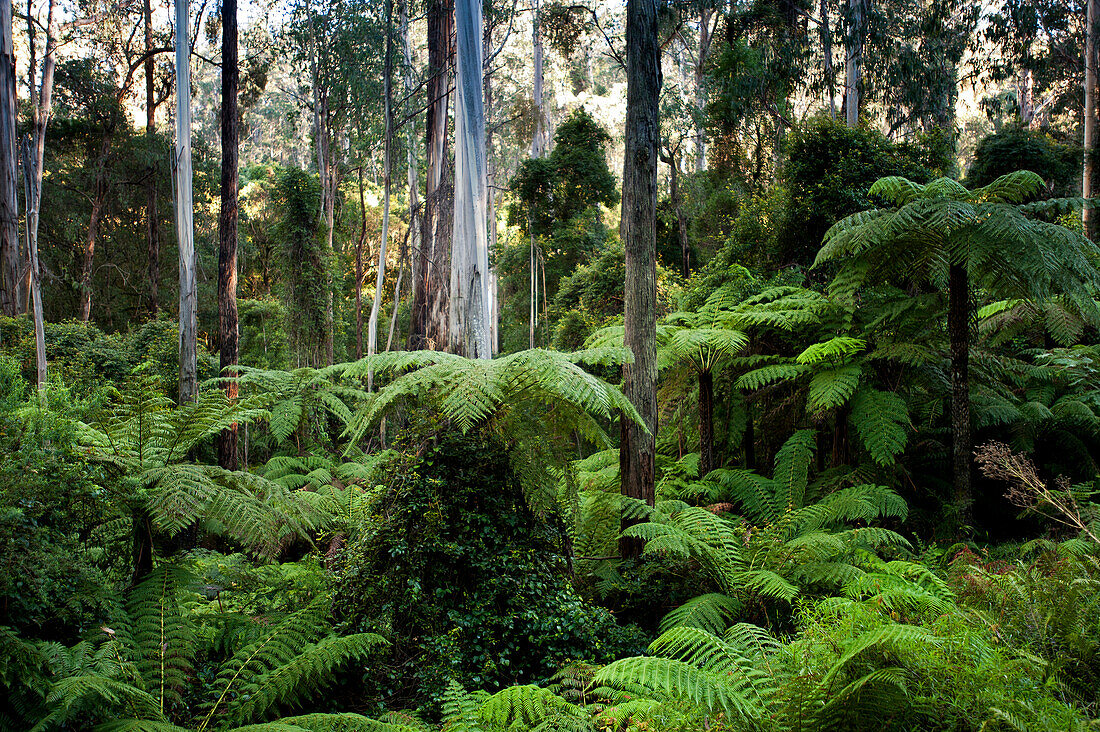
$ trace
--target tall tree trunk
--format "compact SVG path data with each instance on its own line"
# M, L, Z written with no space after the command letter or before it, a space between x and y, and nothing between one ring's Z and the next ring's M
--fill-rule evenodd
M835 76L832 45L832 31L827 0L820 0L819 8L820 22L820 34L823 57L823 74L825 82L825 89L831 119L835 120L837 116L836 101Z
M37 385L40 392L45 388L46 374L46 361L44 331L44 319L37 245L40 208L41 204L46 130L52 110L52 91L56 61L57 35L57 25L54 0L49 0L47 12L47 39L41 72L41 83L36 106L32 94L33 122L33 150L26 149L24 164L26 178L29 184L27 194L27 251L30 268L30 288L33 299L33 317L35 324L36 346ZM34 76L33 55L29 73L31 78L30 89L34 89ZM28 25L33 29L33 21L28 14ZM32 34L30 46L34 46Z
M107 186L106 177L107 159L109 155L112 133L106 129L94 167L94 178L90 214L81 269L79 318L84 322L89 322L90 316L92 293L92 277L95 248L97 242L102 211L106 203Z
M374 296L369 320L368 349L368 356L373 356L377 347L377 327L384 282L389 230L391 183L391 157L393 130L392 105L392 0L385 0L384 8L384 24L386 36L384 66L384 149L383 178L384 194L382 227ZM373 366L368 362L368 392L373 390Z
M694 147L696 172L705 170L707 166L706 157L705 112L705 62L711 46L711 33L710 22L714 11L710 8L703 7L700 12L699 31L699 43L695 71L695 136Z
M1100 91L1097 69L1100 57L1100 0L1087 0L1087 18L1084 89L1085 93L1084 125L1084 159L1082 185L1082 197L1091 198L1094 194L1095 169L1097 150L1097 96ZM1085 233L1091 239L1095 240L1097 236L1096 217L1095 211L1087 205L1082 212Z
M356 337L356 347L355 356L357 360L362 358L364 354L362 294L363 282L365 276L364 269L364 250L367 233L365 199L363 177L363 164L358 167L358 188L361 213L361 228L355 251L355 291Z
M1016 80L1018 103L1018 113L1021 123L1029 127L1034 127L1035 118L1034 99L1034 72L1028 68L1018 70Z
M627 110L625 130L621 235L625 250L624 324L625 344L633 353L634 362L624 366L624 393L640 414L643 424L638 425L625 418L621 419L620 471L622 495L652 503L655 497L655 439L657 424L656 384L656 248L657 152L659 133L660 52L658 46L656 0L627 0L626 22ZM638 557L642 547L639 541L625 539L620 541L620 553L625 557ZM624 529L634 522L624 517L621 524Z
M159 312L160 304L159 300L160 252L157 197L157 167L154 163L149 169L145 186L146 200L145 206L149 300L150 314L155 318ZM157 103L155 93L155 60L151 53L153 45L151 0L143 0L145 51L149 55L144 62L146 91L146 141L151 154L155 143L155 120Z
M429 63L431 76L427 84L428 104L426 119L427 174L420 250L416 259L409 341L410 349L432 348L441 350L446 348L447 258L449 246L448 228L444 213L447 115L449 103L450 76L448 62L453 21L453 0L430 0L427 14Z
M952 397L951 403L953 483L958 525L960 529L970 524L972 519L971 472L971 437L969 379L969 352L970 330L969 277L965 264L952 263L949 269L949 301L948 324L950 348Z
M452 350L472 358L491 358L488 247L486 223L488 189L487 184L483 79L482 10L481 0L456 0L456 68L454 229L451 262L449 325L449 342Z
M45 387L47 372L44 331L44 323L37 241L41 179L31 148L30 140L25 140L22 153L25 186L27 250L29 263L30 285L29 289L32 297L36 350L36 384L41 398Z
M219 221L218 296L219 326L219 353L222 376L234 378L225 384L227 399L236 400L238 393L235 368L239 358L239 331L237 301L237 272L239 181L239 125L238 92L239 85L237 0L222 0L221 131L222 152L221 171L221 196ZM238 466L238 425L234 423L219 435L218 444L219 465L228 470L236 470Z
M530 158L541 158L545 156L548 146L543 94L544 78L544 54L541 30L541 13L540 0L535 0L534 13L532 21L533 64L533 77L532 98L535 114L535 126L530 151Z
M419 257L422 230L421 223L423 213L419 198L418 165L416 138L413 132L413 126L410 122L406 127L406 153L409 213L407 241L403 241L401 256L401 261L406 263L409 247ZM413 58L409 26L409 4L411 0L403 0L400 13L400 21L402 38L404 67L405 115L409 116L412 105L411 100L415 87L412 71ZM396 317L397 309L395 296L394 317Z
M16 165L16 82L13 43L12 7L10 2L2 2L0 6L0 313L13 317L19 313L20 263L18 233L18 213Z
M677 230L681 251L682 276L686 279L690 276L690 242L688 234L688 225L679 184L679 149L671 150L669 155L670 177L670 197L677 220Z
M858 127L859 121L860 93L865 33L869 0L848 0L847 31L845 40L846 48L846 76L845 99L846 125L851 128Z
M715 466L714 454L715 450L713 424L713 407L714 403L713 386L713 376L710 370L699 371L698 377L699 399L699 417L700 463L699 476L703 477L713 470Z
M488 199L488 247L490 254L496 251L497 243L497 225L495 179L496 168L494 157L495 152L493 130L489 120L492 114L492 76L488 58L492 40L492 25L487 22L484 26L483 47L486 57L483 79L485 100L486 140L486 175ZM498 283L496 270L491 268L489 273L490 325L490 343L491 355L495 356L499 351L499 303Z
M179 400L181 404L194 400L197 395L197 266L193 234L193 203L191 137L191 103L189 25L189 7L186 0L176 0L176 39L175 61L177 103L175 152L176 166L176 220L179 263Z
M336 190L336 174L333 156L327 90L322 88L317 57L317 41L314 25L315 19L307 0L306 8L310 39L309 49L315 137L317 149L317 163L321 194L320 222L326 226L326 246L328 252L332 253L334 242L334 213ZM325 361L330 365L334 362L334 318L333 285L331 268L326 268L326 309L322 348Z

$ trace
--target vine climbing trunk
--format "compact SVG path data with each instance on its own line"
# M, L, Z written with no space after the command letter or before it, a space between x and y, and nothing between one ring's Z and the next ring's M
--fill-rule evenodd
M175 156L177 242L179 255L179 400L181 404L194 400L197 395L197 323L196 260L193 235L193 203L191 137L191 89L189 67L190 51L189 38L189 16L187 0L175 0L176 24L175 53L177 98Z
M972 519L971 470L971 433L969 383L969 351L970 329L969 274L964 263L951 263L949 270L949 300L948 323L951 369L951 389L952 461L954 496L959 530L969 525Z
M471 358L491 358L488 247L486 223L488 193L486 163L483 77L482 8L480 0L455 0L456 42L455 170L454 227L451 261L450 300L448 330L451 350Z
M228 400L236 400L239 390L235 380L239 354L239 331L237 301L238 200L239 180L239 127L238 90L239 86L237 0L222 0L222 25L223 39L221 74L222 87L221 126L222 159L221 164L221 196L219 220L218 294L220 367L223 376L231 379L224 384ZM239 437L237 423L233 423L218 436L218 465L228 470L237 470Z
M660 75L656 0L628 0L626 14L626 44L627 102L620 234L625 248L624 324L626 346L633 353L633 363L624 365L624 392L643 420L640 425L625 418L621 419L620 465L621 491L624 496L653 504L655 496L655 438L657 423L656 385L656 221ZM620 541L620 554L626 558L640 555L642 546L639 541L625 538ZM621 523L624 529L636 522L624 516Z

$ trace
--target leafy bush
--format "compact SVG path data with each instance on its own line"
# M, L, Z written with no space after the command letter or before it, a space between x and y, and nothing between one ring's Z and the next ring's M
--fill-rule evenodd
M386 488L373 505L372 516L338 559L335 609L347 629L376 631L393 642L387 661L368 673L370 687L387 699L439 705L447 678L465 685L492 688L507 682L547 679L558 666L571 659L606 661L638 642L630 631L618 627L608 611L584 602L570 586L560 549L562 533L529 509L504 449L482 437L435 434L394 457L384 473Z

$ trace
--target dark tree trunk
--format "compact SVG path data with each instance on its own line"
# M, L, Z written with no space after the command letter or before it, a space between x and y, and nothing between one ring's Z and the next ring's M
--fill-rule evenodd
M16 162L16 89L15 60L13 47L12 7L10 3L1 3L0 8L0 313L13 317L19 313L20 270Z
M239 75L238 56L237 0L223 0L222 13L223 46L222 51L222 93L221 124L222 152L221 179L221 202L219 219L218 297L220 366L224 376L234 376L239 356L239 334L237 304L238 191L239 185L238 160L239 123L238 100ZM238 466L238 426L234 424L219 436L218 445L219 465L228 470L236 470ZM237 398L237 384L229 381L226 385L226 396L232 400Z
M743 438L743 450L745 467L750 470L755 470L757 464L755 446L755 435L753 411L751 402L746 402L746 426Z
M363 324L362 291L364 276L364 248L367 231L364 188L363 179L363 168L361 164L358 171L358 185L361 210L361 228L355 251L355 301L356 323L356 360L361 359L363 355Z
M670 169L671 173L670 188L671 200L677 220L677 227L678 237L681 249L682 269L682 274L685 279L690 276L690 242L688 234L688 225L684 209L679 183L679 155L677 150L670 155Z
M661 82L660 76L656 0L628 0L626 30L628 94L625 133L621 234L625 249L624 323L626 345L633 352L634 362L624 366L624 393L642 417L643 426L623 418L620 451L621 490L623 495L653 504L655 496L655 437L657 426L656 381L656 243L657 159L659 132L658 100ZM636 540L624 539L619 542L622 557L638 557L643 544ZM627 529L633 522L624 517L621 528Z
M132 518L132 574L131 585L137 585L151 573L153 568L153 548L152 521L147 511L143 508L133 509Z
M1100 21L1100 0L1087 0L1087 16L1084 89L1085 93L1083 149L1084 153L1082 196L1086 199L1095 195L1095 159L1098 145L1096 132L1097 120L1098 71L1097 65L1100 60L1100 30L1097 26ZM1085 233L1089 238L1095 240L1097 236L1096 215L1092 208L1085 207L1082 214Z
M154 163L147 172L146 189L146 227L149 299L150 314L155 318L159 311L159 238L157 202L157 167ZM146 107L147 120L146 129L147 142L150 154L155 143L155 118L157 102L155 96L155 69L154 56L150 54L145 61ZM144 16L145 47L146 53L150 53L153 47L151 0L144 0L143 10Z
M446 349L447 316L446 311L449 264L446 260L449 246L446 186L444 173L447 159L446 140L450 82L449 63L453 25L453 0L431 0L428 7L428 51L431 76L427 85L428 103L426 119L426 136L427 172L420 249L415 258L409 349Z
M972 515L971 474L971 436L969 382L969 347L970 331L969 280L967 268L962 264L951 264L949 272L949 301L948 324L950 348L952 396L951 400L952 450L952 462L954 493L959 529L970 524Z
M713 414L714 397L713 392L713 374L708 370L698 373L699 401L700 469L699 473L700 477L705 476L715 468L714 449Z
M79 317L84 322L88 322L90 318L92 287L91 282L95 250L99 231L102 211L106 201L106 174L107 158L110 151L111 133L108 129L104 134L95 168L90 217L89 221L81 270L80 291L80 308Z

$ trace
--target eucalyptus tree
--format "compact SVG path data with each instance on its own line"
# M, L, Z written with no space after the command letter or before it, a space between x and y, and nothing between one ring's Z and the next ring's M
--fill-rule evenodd
M197 379L197 262L194 248L192 155L191 150L191 87L190 80L189 3L185 0L175 0L176 137L175 148L176 220L179 261L179 402L183 404L194 400L198 394Z
M883 198L889 206L858 213L841 220L827 232L814 266L839 259L842 267L831 285L831 294L854 307L857 292L863 285L891 277L948 290L948 309L946 323L950 346L951 380L952 467L956 508L960 523L971 520L971 436L969 355L976 286L996 297L1040 301L1057 294L1067 297L1094 323L1100 316L1092 295L1100 280L1096 267L1096 247L1080 234L1034 215L1073 207L1081 202L1065 198L1025 204L1046 190L1043 180L1034 173L1023 171L1002 176L988 185L971 191L947 177L922 186L900 177L882 178L871 187L869 194Z
M625 249L624 315L624 342L633 355L633 363L624 364L624 392L641 417L641 424L623 419L620 449L621 494L653 504L655 496L655 472L657 415L656 400L657 361L656 355L656 245L657 157L659 137L660 50L658 41L657 4L654 0L628 0L626 18L627 107L623 177L622 215L620 233ZM619 547L623 556L637 556L641 550L641 542L625 537ZM624 528L637 522L624 514Z
M19 311L19 257L16 163L16 85L13 40L12 8L10 3L2 3L0 7L0 312L13 318Z

